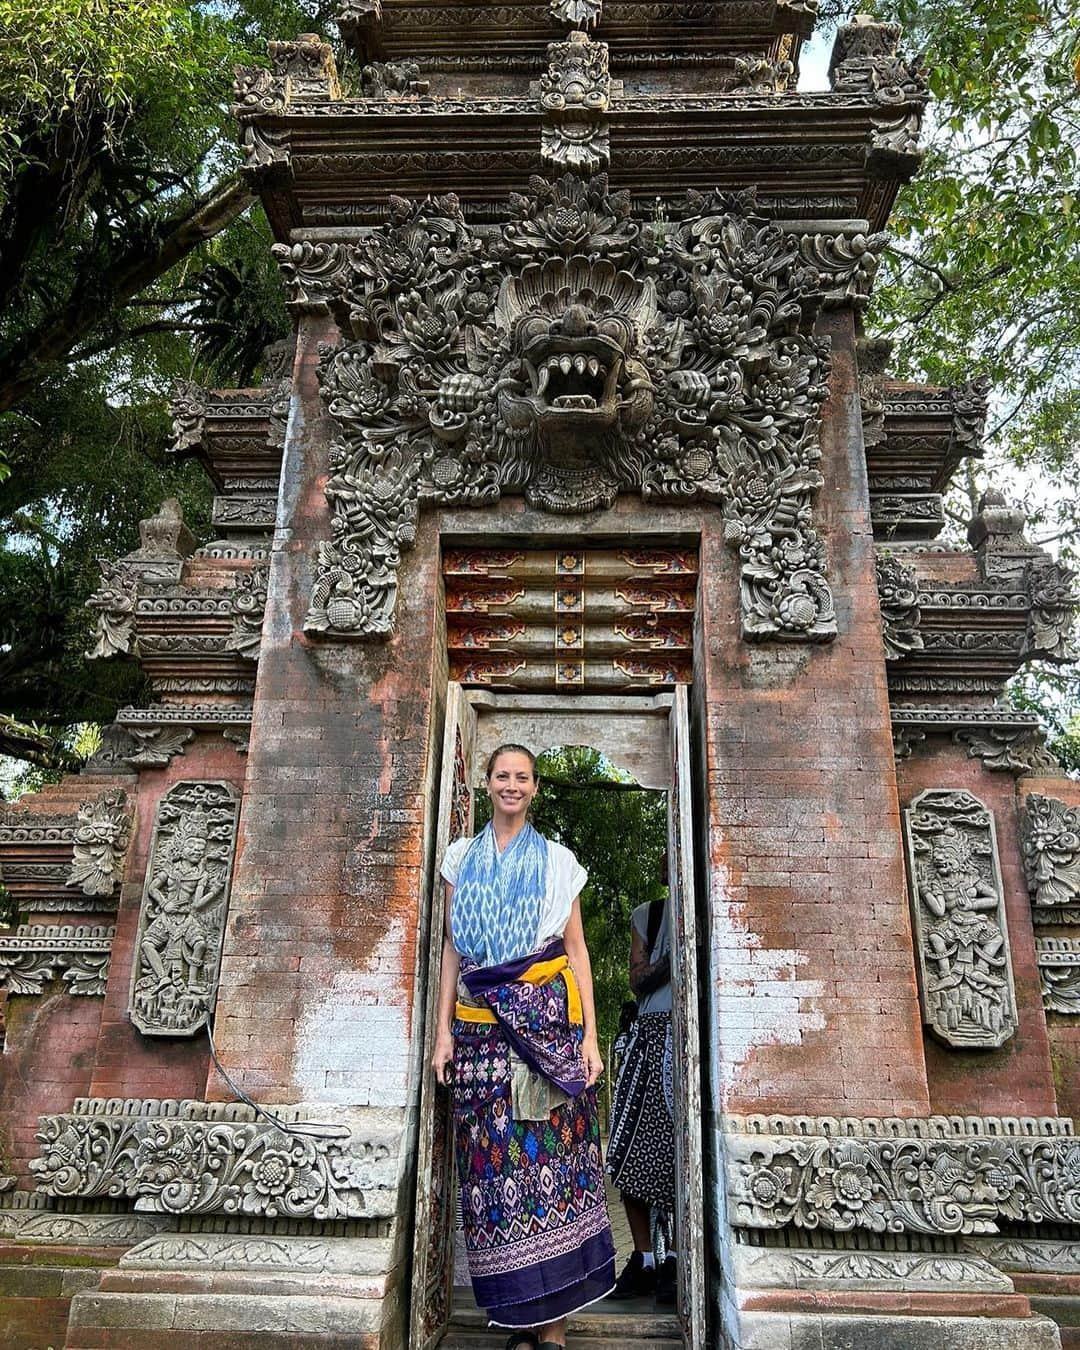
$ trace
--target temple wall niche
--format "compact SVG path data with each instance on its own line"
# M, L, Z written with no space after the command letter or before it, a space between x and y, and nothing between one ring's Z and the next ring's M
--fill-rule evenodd
M301 326L291 428L283 472L283 515L271 567L248 770L214 1032L222 1061L235 1083L262 1102L312 1101L404 1109L409 1103L418 933L422 914L431 727L441 708L432 673L437 660L439 572L434 517L422 518L416 546L405 562L397 635L383 643L324 643L301 632L311 593L313 548L326 534L325 446L331 436L316 378L319 344L333 336L330 322L310 317ZM229 1089L211 1073L208 1095L227 1101Z
M849 314L829 314L818 325L832 340L832 377L822 427L824 485L817 506L836 601L839 636L829 644L756 645L740 640L733 598L738 577L715 526L706 525L702 545L703 694L706 776L711 813L707 834L709 895L701 902L707 937L710 1026L702 1041L710 1047L714 1111L799 1111L843 1116L926 1114L927 1099L888 716L861 429L847 389L853 384L853 328Z

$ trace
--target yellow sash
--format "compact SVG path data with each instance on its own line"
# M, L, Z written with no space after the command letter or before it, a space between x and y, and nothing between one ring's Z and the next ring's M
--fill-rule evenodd
M564 954L551 960L534 963L519 977L520 981L534 985L543 985L562 973L566 984L568 1000L568 1017L571 1025L583 1026L583 1013L579 988L567 956ZM499 1021L491 1009L457 1001L455 1015L459 1020L481 1024L492 1024Z

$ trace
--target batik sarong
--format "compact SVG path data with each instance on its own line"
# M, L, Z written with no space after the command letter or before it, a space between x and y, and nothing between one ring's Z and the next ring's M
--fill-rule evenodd
M580 997L560 940L537 955L491 968L461 967L466 996L458 1004L454 1028L454 1123L466 1251L475 1297L495 1326L540 1327L603 1297L613 1287L615 1253L607 1211L595 1091L586 1087Z
M614 1185L635 1199L670 1210L674 1207L673 1053L670 1013L644 1013L636 1019L617 1083L612 1110L612 1125L608 1146L607 1169Z

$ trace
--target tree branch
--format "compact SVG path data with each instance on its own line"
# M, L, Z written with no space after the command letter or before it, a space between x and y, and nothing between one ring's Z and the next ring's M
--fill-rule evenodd
M0 713L0 754L25 761L45 769L75 772L82 768L83 760L62 746L55 737L37 727L19 722L7 715Z
M185 212L164 221L156 235L117 257L109 267L110 295L103 297L78 286L64 305L45 319L0 361L0 413L7 410L39 382L49 364L66 357L101 320L103 304L120 309L204 241L215 236L250 205L255 196L238 176L219 186Z

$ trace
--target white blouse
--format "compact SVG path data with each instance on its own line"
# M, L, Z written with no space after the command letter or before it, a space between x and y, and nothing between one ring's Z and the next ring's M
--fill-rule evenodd
M574 899L579 895L587 881L588 874L571 850L553 840L545 840L548 851L545 893L534 950L539 950L550 941L563 935L569 918ZM455 841L447 848L440 870L442 878L452 885L456 885L461 863L473 839L466 837Z

